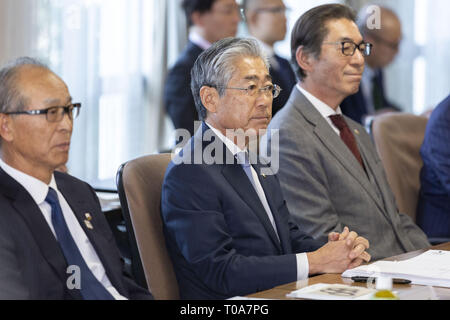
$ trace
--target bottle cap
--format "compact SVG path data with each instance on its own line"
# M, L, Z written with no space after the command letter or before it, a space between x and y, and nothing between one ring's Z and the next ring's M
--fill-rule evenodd
M379 276L381 277L377 277L376 282L376 289L379 290L392 290L393 286L393 279L389 277L383 277Z

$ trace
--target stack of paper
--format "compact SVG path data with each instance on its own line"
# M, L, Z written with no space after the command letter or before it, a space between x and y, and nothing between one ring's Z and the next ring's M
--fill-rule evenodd
M305 299L320 300L369 300L376 291L377 290L362 287L358 287L339 284L326 284L320 283L318 284L312 285L292 292L288 294L287 293L287 297Z
M428 285L442 287L450 287L450 251L444 251L430 250L414 258L402 261L379 261L369 265L361 266L357 268L345 271L342 276L346 278L350 278L356 276L372 277L385 276L393 278L401 278L411 280L412 284L423 285Z

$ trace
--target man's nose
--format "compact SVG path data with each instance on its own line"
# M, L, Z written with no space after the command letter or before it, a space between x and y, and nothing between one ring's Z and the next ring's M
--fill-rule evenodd
M63 117L59 123L59 127L62 129L67 130L71 132L73 127L73 117L68 114L70 113L64 112Z
M365 61L365 57L362 52L358 49L356 49L356 50L353 56L352 55L351 63L355 65L362 66L364 65Z

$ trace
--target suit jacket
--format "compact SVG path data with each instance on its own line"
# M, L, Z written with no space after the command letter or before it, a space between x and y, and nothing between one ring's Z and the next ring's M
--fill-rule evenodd
M417 214L417 223L425 232L430 237L450 237L450 147L449 143L450 139L450 95L434 110L427 125L424 142L421 149L421 154L424 164L421 173L421 186L419 202Z
M171 161L166 172L162 189L162 200L161 207L167 246L173 262L179 285L181 299L223 299L238 295L245 295L297 280L296 257L294 253L313 251L319 248L323 243L314 240L300 231L297 225L293 223L280 190L279 183L276 176L259 177L273 215L280 240L278 240L271 223L257 194L240 164L176 164ZM209 152L213 145L217 146L219 163L225 163L225 159L234 159L231 153L214 134L211 142L203 142L202 137L207 128L204 123L177 158L188 156L194 158L194 152ZM258 164L254 167L258 173L262 165Z
M192 137L194 134L194 122L199 119L192 94L191 89L191 70L196 60L203 50L192 42L189 42L187 46L180 56L175 64L169 72L166 80L164 92L164 102L166 110L174 125L175 129L179 129L181 128L189 130Z
M389 187L381 161L371 141L370 137L362 126L347 118L347 122L356 139L367 173L365 171L345 144L322 116L299 90L295 87L287 104L275 117L269 125L269 129L279 129L279 144L273 143L271 152L279 152L280 163L278 175L281 183L282 190L288 204L289 210L301 228L318 239L325 239L328 233L333 231L340 232L347 226L369 240L370 244L369 252L374 260L428 247L427 237L413 222L408 216L398 213L394 197Z
M278 63L278 69L272 66L270 70L270 74L272 78L273 83L279 85L283 89L278 97L273 100L272 115L274 115L285 105L289 98L291 92L296 83L296 77L293 71L289 62L285 59L275 55L274 57Z
M37 204L26 190L15 180L0 168L0 299L29 299L36 300L83 299L78 289L70 290L66 286L67 279L71 274L66 273L68 265L57 241ZM99 202L92 188L84 182L65 174L54 172L55 178L59 190L64 196L77 218L99 257L104 267L109 280L121 295L131 299L150 299L151 295L145 290L139 287L123 273L123 265L111 231L107 222L101 210ZM85 213L91 213L94 230L88 230L83 222Z
M361 86L356 94L350 96L343 100L340 106L343 114L355 121L362 124L365 116L369 115L366 98L363 93ZM396 106L387 99L384 88L384 78L382 70L378 70L376 74L376 81L378 85L381 89L383 104L386 109L393 109L397 111L401 111L401 109Z

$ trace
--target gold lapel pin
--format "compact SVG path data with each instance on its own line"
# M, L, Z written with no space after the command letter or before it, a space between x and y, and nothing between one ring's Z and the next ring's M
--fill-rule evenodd
M359 135L361 133L356 129L354 130L355 134Z
M262 177L264 178L268 177L264 174L262 174Z
M91 222L90 221L92 220L92 216L88 213L85 213L85 218L84 222L87 228L91 230L93 229L93 226Z

